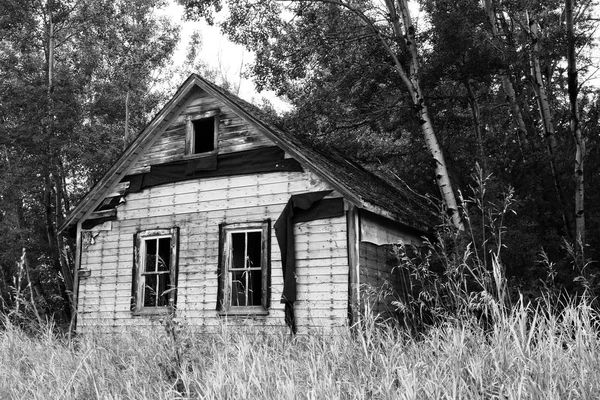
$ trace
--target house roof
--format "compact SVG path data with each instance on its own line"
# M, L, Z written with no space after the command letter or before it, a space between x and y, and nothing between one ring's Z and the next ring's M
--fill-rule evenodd
M434 216L430 208L417 196L408 190L394 185L371 172L332 149L318 148L305 140L294 136L270 122L270 118L259 109L229 92L193 73L181 86L173 97L152 120L68 216L58 229L62 231L81 220L86 219L127 174L128 170L135 164L158 137L164 132L171 120L180 114L194 91L201 90L220 100L294 158L304 167L315 173L331 185L348 200L358 207L394 220L406 226L422 232L429 232L434 222Z

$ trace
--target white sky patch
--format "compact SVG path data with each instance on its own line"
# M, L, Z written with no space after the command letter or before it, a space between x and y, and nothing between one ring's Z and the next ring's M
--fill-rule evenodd
M203 62L213 69L217 70L219 76L234 84L239 84L239 91L238 96L245 100L257 105L261 103L263 98L269 101L279 112L291 109L290 105L270 91L257 92L251 80L243 78L242 74L253 61L253 54L240 45L232 43L224 36L216 25L211 26L204 21L184 21L184 11L182 6L171 1L165 12L172 21L181 25L180 41L173 57L173 68L180 68L185 61L186 51L194 31L200 31L202 39L202 48L199 55ZM177 86L183 82L177 82Z

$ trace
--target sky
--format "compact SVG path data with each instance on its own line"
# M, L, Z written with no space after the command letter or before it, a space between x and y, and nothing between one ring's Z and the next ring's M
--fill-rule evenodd
M240 70L248 66L253 61L253 54L241 46L230 42L220 31L218 27L209 25L203 21L185 21L183 17L183 7L172 0L166 10L166 14L175 22L181 24L181 39L174 57L174 67L181 66L185 60L185 52L194 31L199 30L202 36L202 49L200 58L211 67L218 69L225 75L230 82L237 82L240 78ZM284 111L290 108L289 104L276 96L273 92L265 91L257 93L251 80L241 78L238 96L254 104L260 104L262 98L267 98L278 111Z

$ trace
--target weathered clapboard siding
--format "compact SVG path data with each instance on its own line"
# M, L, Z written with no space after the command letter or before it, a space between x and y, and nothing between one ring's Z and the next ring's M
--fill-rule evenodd
M359 282L361 286L361 308L370 307L372 312L384 318L390 316L393 309L392 300L405 300L409 277L401 267L395 252L395 246L399 244L420 246L423 242L422 238L417 234L385 218L369 212L361 211L361 240L359 252L360 267Z
M177 315L186 319L190 324L217 325L222 322L217 313L217 273L219 249L219 223L247 222L271 219L272 225L284 209L291 194L330 189L312 173L285 172L189 181L150 188L142 192L129 194L125 203L118 207L117 220L112 222L112 230L95 232L94 243L84 245L81 267L91 271L90 277L81 280L80 288L79 327L83 329L100 325L105 327L152 326L159 317L131 317L131 299L132 269L134 253L133 237L137 231L158 228L179 227L179 257L178 270ZM295 243L297 254L298 300L297 304L299 325L326 327L340 326L346 323L348 273L345 228L345 216L330 220L319 220L295 224ZM271 233L271 304L269 316L255 317L253 323L268 326L284 326L283 306L280 301L283 282L280 251L272 228Z
M362 304L363 311L367 305L374 314L386 319L391 315L394 308L391 302L395 300L404 300L405 298L407 287L409 277L401 267L394 251L394 245L384 245L378 246L372 243L364 242L360 242L360 277Z
M181 115L174 119L165 131L135 165L129 174L144 172L148 166L157 164L182 160L185 156L186 132L186 119L207 111L219 110L218 154L222 154L275 145L272 142L241 118L235 114L222 102L203 93L199 93L188 105Z
M297 301L295 307L296 320L299 333L304 333L312 328L323 329L329 329L347 325L348 291L348 273L347 240L345 229L346 220L344 216L329 220L321 220L295 224L294 231L297 266Z

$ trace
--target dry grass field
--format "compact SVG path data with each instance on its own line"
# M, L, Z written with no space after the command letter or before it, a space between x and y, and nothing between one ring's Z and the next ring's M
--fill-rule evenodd
M600 394L600 344L597 314L583 303L567 305L559 311L541 308L533 310L518 304L485 332L476 322L458 320L429 329L426 333L410 336L397 329L378 325L371 321L358 332L349 330L326 335L316 333L309 336L268 335L254 332L241 334L224 324L216 335L196 334L184 325L157 334L132 333L119 336L80 337L70 342L54 334L51 326L41 327L36 335L27 334L9 322L4 322L0 335L0 399L355 399L596 399Z

